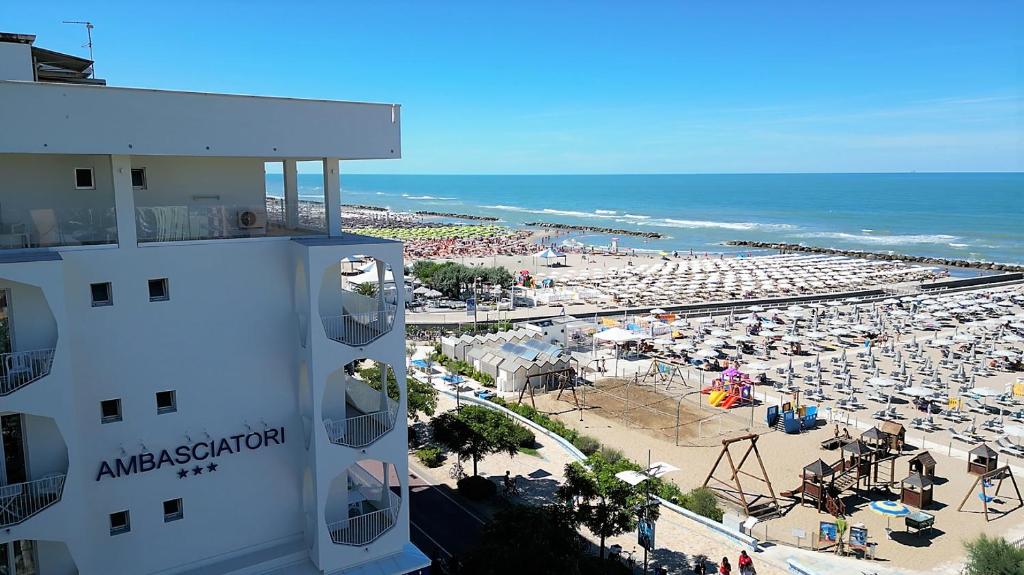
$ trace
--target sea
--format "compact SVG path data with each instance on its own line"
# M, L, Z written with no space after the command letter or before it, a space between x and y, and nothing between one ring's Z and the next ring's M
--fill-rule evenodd
M730 253L749 250L724 245L729 239L797 243L808 245L1004 263L1024 263L1024 173L889 173L883 174L594 175L342 175L342 203L380 206L398 211L428 211L493 216L509 227L542 221L661 233L664 238L651 239L617 235L619 247L659 251ZM300 198L323 201L321 174L299 174ZM610 245L612 235L597 233L571 233L559 239L600 246ZM267 194L280 196L283 190L282 175L267 173Z

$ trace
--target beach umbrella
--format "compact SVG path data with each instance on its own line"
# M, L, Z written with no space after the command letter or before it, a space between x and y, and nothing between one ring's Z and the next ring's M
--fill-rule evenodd
M869 508L876 513L886 517L887 521L887 532L891 531L890 524L891 517L905 517L911 513L910 509L905 505L897 501L889 501L875 501L870 503Z

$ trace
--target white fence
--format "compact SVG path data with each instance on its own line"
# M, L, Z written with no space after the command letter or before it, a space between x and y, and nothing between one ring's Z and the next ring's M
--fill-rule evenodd
M20 523L60 500L65 480L65 474L52 474L39 479L23 483L11 484L0 486L0 529Z
M388 397L388 411L380 411L343 419L325 419L324 422L329 439L333 443L350 447L362 447L368 445L392 429L395 422L398 410L398 403Z
M329 524L328 526L333 542L337 544L360 546L368 544L376 539L392 527L397 521L401 504L401 498L391 492L389 507Z
M394 321L397 307L389 306L384 310L322 317L324 329L328 338L338 342L353 346L363 346L373 341L390 330Z
M22 351L0 354L0 366L3 370L3 374L0 378L0 396L5 396L26 385L49 374L51 370L55 349L41 349L40 350Z

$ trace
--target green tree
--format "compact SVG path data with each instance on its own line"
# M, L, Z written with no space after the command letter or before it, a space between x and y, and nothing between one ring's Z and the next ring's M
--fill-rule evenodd
M497 411L478 406L467 406L458 411L453 410L442 413L431 421L431 428L434 440L448 450L457 454L460 459L472 459L474 476L478 475L478 461L491 454L502 452L515 457L522 437L521 426Z
M366 282L356 285L355 293L365 296L370 297L375 297L377 294L377 287L374 283L370 282Z
M583 525L600 538L600 559L605 557L605 543L607 538L631 531L636 525L636 510L645 506L645 487L643 483L634 487L614 476L618 472L629 470L640 470L639 466L624 458L609 463L599 452L588 458L586 466L576 462L568 464L565 469L565 480L558 490L557 495L566 505L575 523ZM651 513L656 519L656 511L652 508Z
M1003 538L999 537L991 538L982 533L978 538L965 543L968 557L965 567L965 575L1024 575L1024 550L1013 546Z
M412 378L407 378L406 383L408 400L407 405L408 416L417 422L421 414L431 418L436 411L438 396L437 390L430 386ZM374 363L358 370L359 375L372 389L380 390L380 369L378 364ZM400 391L393 371L388 367L388 396L395 401L400 401Z
M499 511L489 523L482 528L480 543L465 559L463 572L484 575L517 575L525 573L557 573L561 575L577 575L583 573L580 564L584 548L571 519L557 506L550 505L541 507L515 506Z
M419 260L414 263L411 269L412 275L426 284L428 284L433 275L442 264L429 260Z

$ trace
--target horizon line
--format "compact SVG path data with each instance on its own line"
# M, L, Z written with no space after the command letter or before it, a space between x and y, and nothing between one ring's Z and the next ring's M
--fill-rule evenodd
M971 174L975 175L994 174L1024 174L1024 170L998 170L976 171L962 171L868 171L858 172L798 171L788 172L784 171L776 172L590 172L549 172L527 173L471 172L458 173L444 172L400 173L372 172L343 172L339 175L398 176L500 176L504 177L527 176L678 176L713 175L728 175L732 176L759 175L910 175L914 174L929 175L942 175ZM298 172L302 174L319 174L319 172ZM279 174L283 172L270 171L266 174Z

